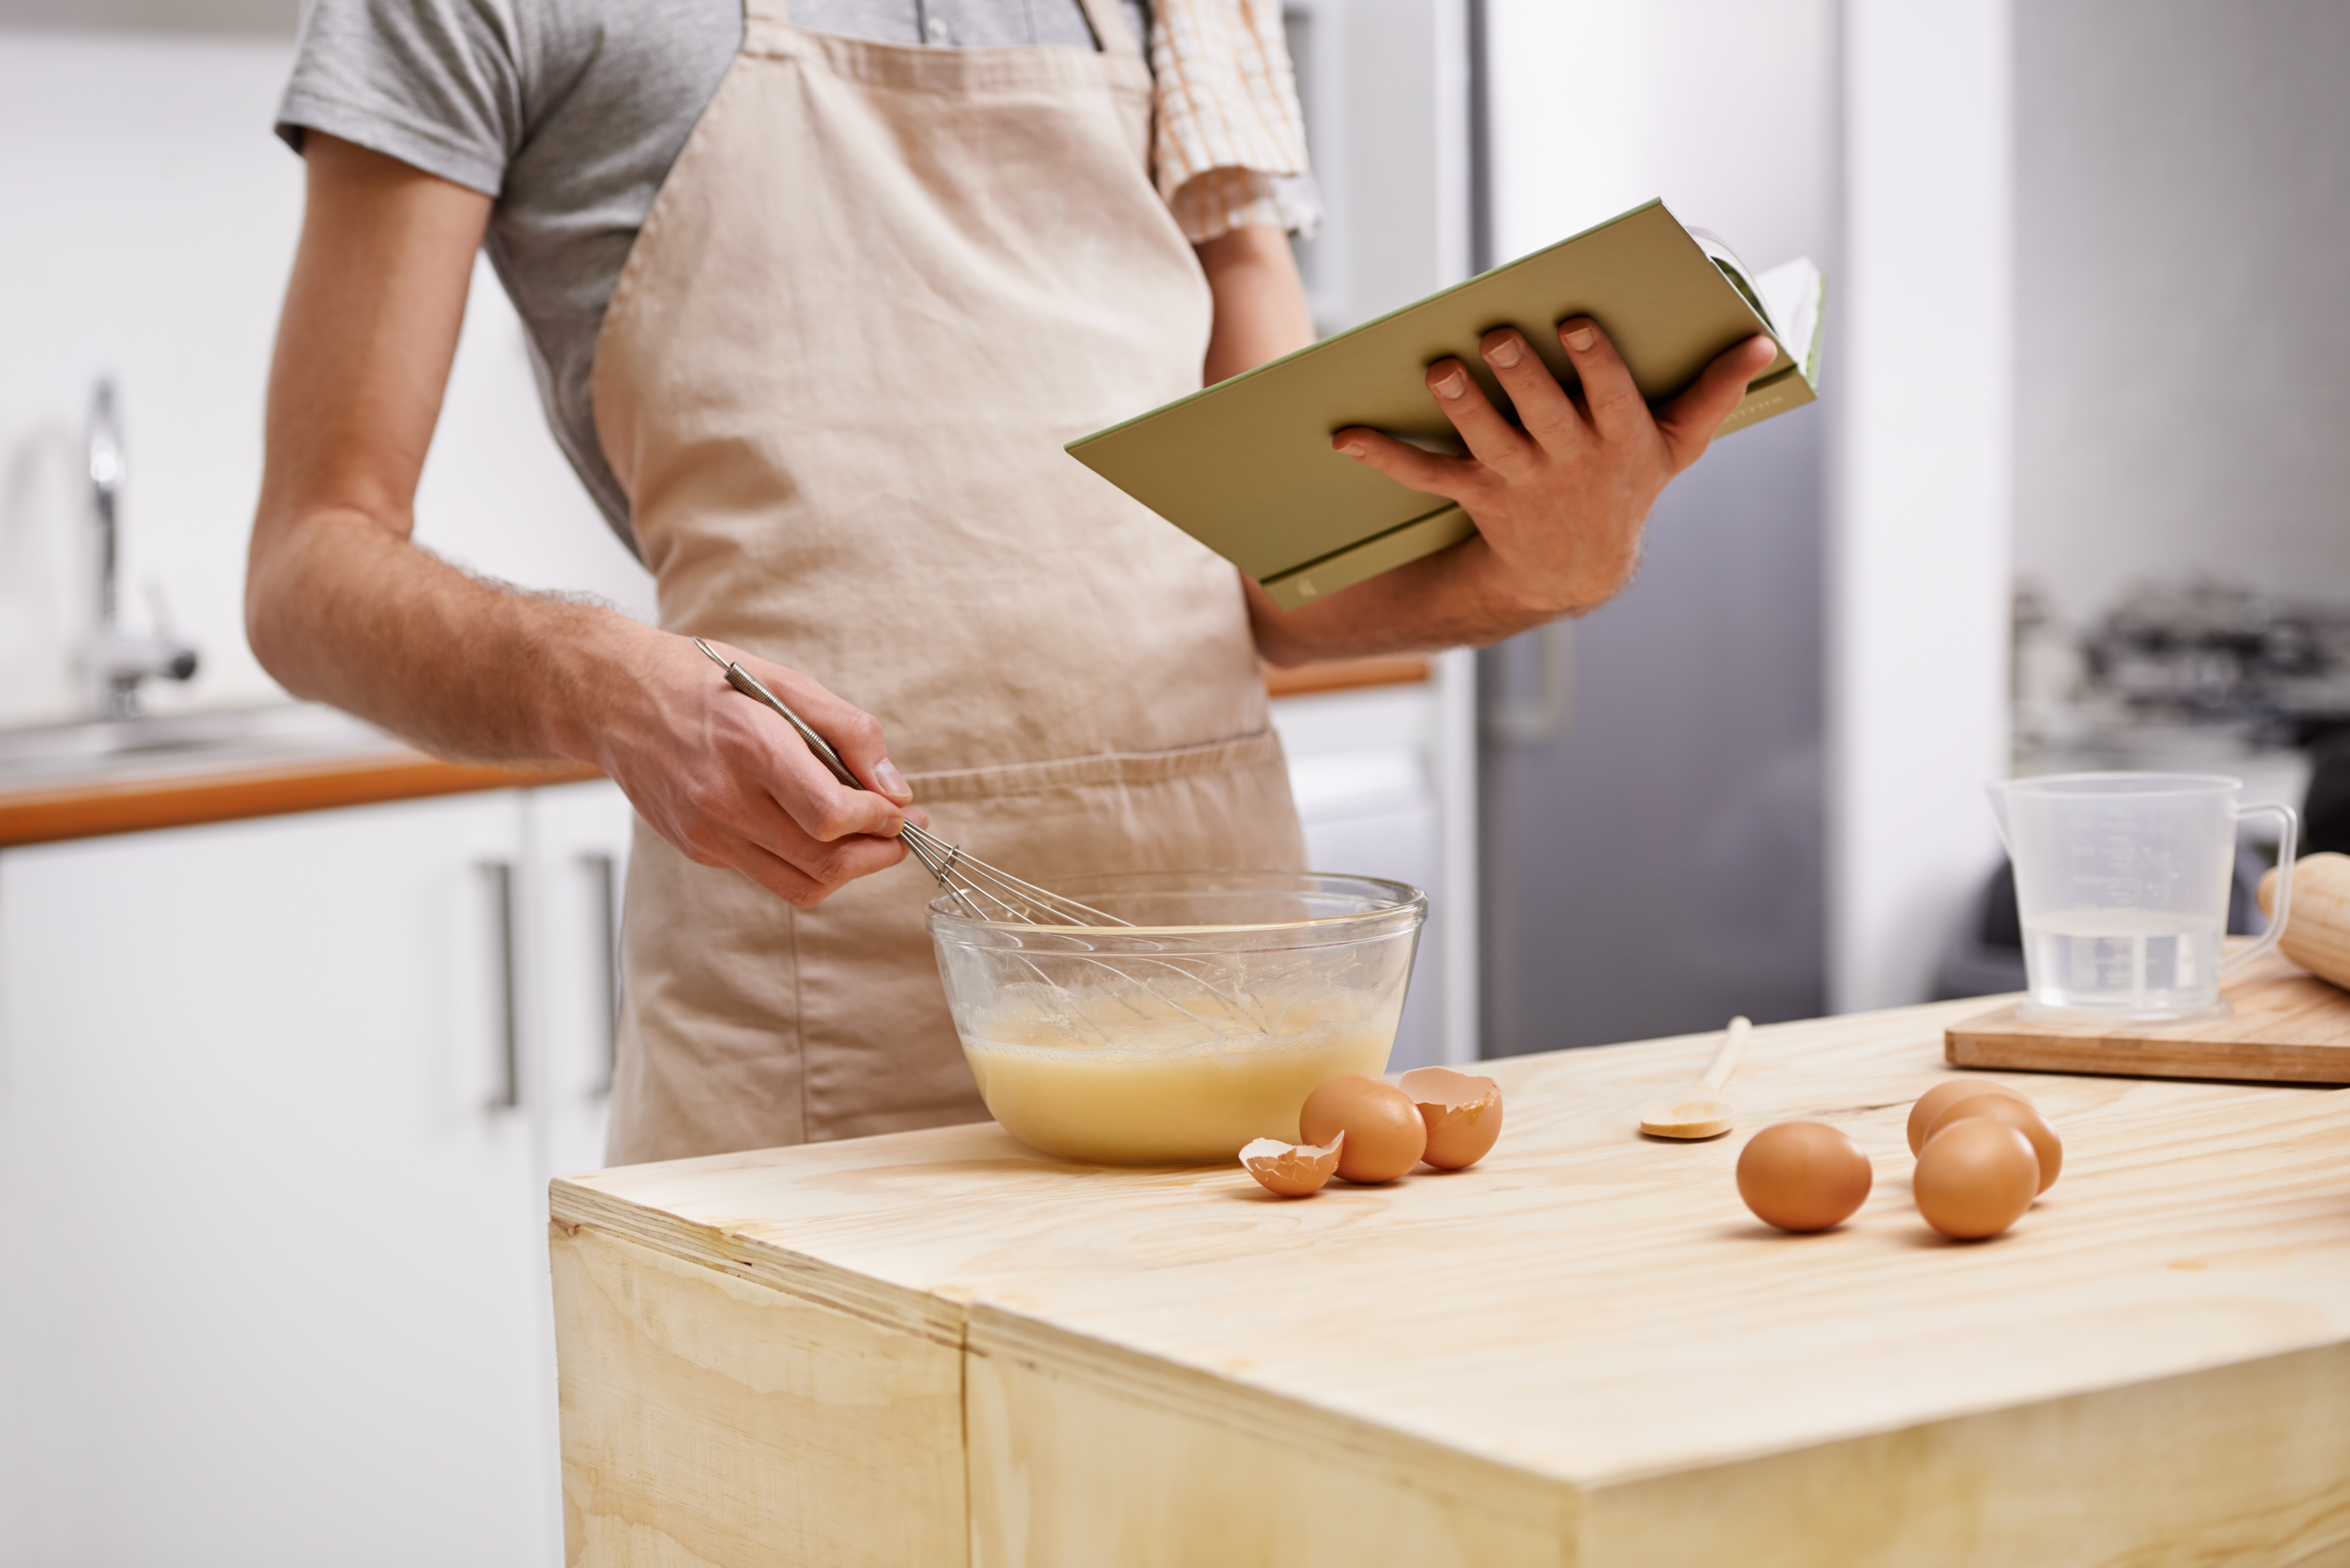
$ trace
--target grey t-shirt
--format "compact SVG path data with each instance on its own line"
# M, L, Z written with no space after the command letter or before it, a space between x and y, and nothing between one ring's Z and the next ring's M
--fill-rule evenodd
M628 253L662 182L742 46L742 0L307 0L276 130L298 151L307 128L352 141L495 199L484 246L524 324L554 435L618 535L634 550L627 501L600 452L590 407L589 379L597 334ZM793 22L809 28L891 43L943 47L1085 46L1094 41L1078 0L792 0ZM1138 39L1147 36L1147 15L1139 0L1120 0Z

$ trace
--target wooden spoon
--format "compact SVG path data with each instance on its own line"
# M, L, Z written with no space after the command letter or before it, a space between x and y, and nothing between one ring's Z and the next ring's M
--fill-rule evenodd
M1737 1066L1752 1025L1742 1014L1730 1021L1723 1042L1702 1078L1683 1095L1658 1099L1643 1106L1640 1115L1640 1132L1652 1137L1685 1140L1708 1139L1728 1132L1734 1123L1733 1106L1718 1095Z

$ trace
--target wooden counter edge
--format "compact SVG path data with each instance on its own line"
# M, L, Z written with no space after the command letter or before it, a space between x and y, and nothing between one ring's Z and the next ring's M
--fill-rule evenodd
M550 1223L557 1229L585 1227L607 1232L641 1247L775 1289L876 1324L962 1349L967 1325L963 1304L942 1294L903 1288L772 1244L688 1220L669 1212L612 1196L577 1181L556 1177L548 1188Z
M542 770L448 763L414 752L390 751L210 773L163 775L0 794L0 848L467 793L582 782L604 776L594 768L575 764Z
M1381 656L1308 665L1290 670L1265 666L1263 672L1269 697L1279 698L1428 682L1433 674L1430 660L1420 656Z
M1587 1485L1582 1479L1520 1462L1249 1382L1244 1377L1153 1355L1039 1318L1003 1303L975 1300L968 1308L967 1350L973 1357L1017 1366L1031 1373L1076 1382L1132 1405L1208 1428L1232 1428L1383 1472L1392 1483L1432 1489L1510 1515L1520 1522L1549 1530L1572 1514Z

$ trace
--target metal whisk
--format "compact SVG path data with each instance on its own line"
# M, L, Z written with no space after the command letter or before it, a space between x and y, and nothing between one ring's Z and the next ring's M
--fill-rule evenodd
M1134 927L1136 923L1028 883L972 856L912 822L904 821L899 836L964 914L972 919L1058 928ZM1272 1026L1262 1007L1247 992L1217 982L1212 957L1172 950L1152 956L1128 954L1122 965L1071 955L1072 961L1095 966L1213 1031L1222 1026L1194 1009L1192 1002L1204 998L1209 1008L1256 1033L1270 1033ZM724 669L729 685L769 707L788 722L840 784L855 791L865 788L828 742L755 677L696 637L694 646ZM1108 1044L1116 1033L1033 961L1023 961L1070 1016ZM1197 989L1191 994L1170 994L1136 973L1141 968L1158 969ZM1113 999L1106 1004L1132 1012L1132 999Z
M909 820L901 826L899 837L967 916L973 919L1050 926L1133 926L1131 922L1026 882L973 857ZM788 722L840 784L858 792L867 787L847 767L832 746L761 681L698 637L693 644L725 670L727 681L737 691L764 703Z

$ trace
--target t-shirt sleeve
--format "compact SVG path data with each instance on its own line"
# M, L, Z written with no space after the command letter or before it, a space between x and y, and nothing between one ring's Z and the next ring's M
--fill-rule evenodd
M1293 67L1287 50L1279 0L1153 0L1149 45L1155 95L1153 167L1157 185L1188 238L1199 244L1247 223L1266 223L1309 234L1319 225L1322 203L1311 176Z
M341 138L493 197L500 193L509 161L522 142L524 117L516 33L511 9L496 0L306 0L291 78L279 108L276 130L298 152L309 129Z

